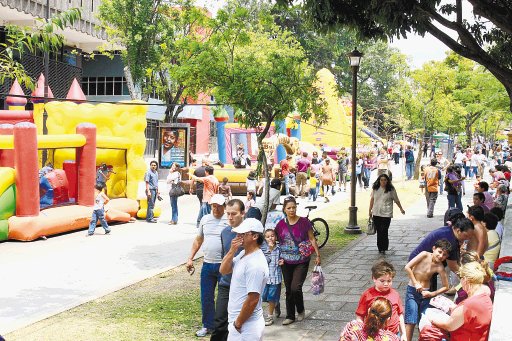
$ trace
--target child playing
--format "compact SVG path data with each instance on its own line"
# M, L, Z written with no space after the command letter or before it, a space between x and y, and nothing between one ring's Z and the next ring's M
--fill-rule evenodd
M232 194L230 185L228 185L228 181L229 181L227 177L224 177L222 182L223 183L219 185L218 190L218 194L222 194L226 199L226 202L232 199Z
M250 171L248 176L247 177L246 183L247 193L251 192L256 193L257 185L256 173L254 171Z
M405 270L410 278L406 292L405 311L405 319L407 340L411 341L414 331L415 326L419 321L420 316L429 305L430 299L448 290L449 287L448 276L445 271L443 263L447 258L451 250L451 243L446 239L440 239L435 242L431 252L424 251L420 253L407 263ZM439 274L443 285L441 288L435 291L429 291L430 281L434 274Z
M105 219L105 214L104 205L109 202L109 199L102 191L104 187L100 182L95 185L95 202L87 236L93 236L96 226L98 219L100 222L105 231L105 234L109 234L111 231Z
M265 326L271 326L274 322L274 311L277 305L279 305L281 287L282 275L280 266L285 263L281 257L281 252L280 248L276 243L277 238L274 229L267 229L264 234L265 242L262 246L262 249L267 259L269 270L269 276L262 295L262 302L268 302L268 315L265 321ZM277 315L280 315L280 308L276 309Z
M255 196L256 196L254 191L249 191L247 194L247 200L245 203L245 212L246 214L251 206L252 208L255 204Z
M365 320L368 311L376 297L383 297L389 300L392 306L392 313L385 330L388 330L394 334L398 334L400 332L402 341L406 341L405 332L405 328L403 312L403 305L399 294L396 290L392 288L392 282L396 273L394 269L393 265L384 260L381 260L373 265L372 270L372 279L375 285L364 292L361 296L356 312L357 319L361 322Z

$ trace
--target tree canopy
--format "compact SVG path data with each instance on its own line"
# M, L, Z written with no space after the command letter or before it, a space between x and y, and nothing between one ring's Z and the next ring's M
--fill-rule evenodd
M512 98L512 24L512 4L510 0L487 1L483 0L450 0L446 1L432 0L419 1L403 0L305 0L303 8L319 27L325 29L334 28L341 24L356 29L361 36L368 38L385 37L389 38L402 37L407 37L411 32L415 32L422 36L427 32L431 34L455 52L484 66L503 84L510 99ZM292 3L294 0L279 0L280 3ZM512 101L508 104L512 110Z

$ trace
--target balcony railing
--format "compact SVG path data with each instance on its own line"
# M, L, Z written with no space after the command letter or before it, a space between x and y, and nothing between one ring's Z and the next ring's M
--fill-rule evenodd
M101 39L107 40L106 32L98 26L100 23L96 16L96 12L101 4L101 0L49 0L51 15L56 13L65 11L72 8L80 8L82 12L81 20L80 20L73 25L73 28L79 31ZM36 17L45 18L47 0L0 0L0 4L26 13Z

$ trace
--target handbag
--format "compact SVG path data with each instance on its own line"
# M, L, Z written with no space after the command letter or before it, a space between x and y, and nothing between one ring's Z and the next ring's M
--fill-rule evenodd
M169 191L169 195L173 197L179 197L185 194L185 192L182 186L181 185L181 175L178 179L177 183L171 183L171 187Z
M376 232L375 226L373 220L374 219L370 216L368 220L367 227L367 235L374 235Z
M311 255L314 251L312 244L309 240L300 242L300 243L296 240L293 234L290 226L287 219L285 217L285 221L290 235L300 254L304 257L310 257Z
M313 295L318 295L324 292L325 283L325 279L321 266L315 266L311 277L311 290Z

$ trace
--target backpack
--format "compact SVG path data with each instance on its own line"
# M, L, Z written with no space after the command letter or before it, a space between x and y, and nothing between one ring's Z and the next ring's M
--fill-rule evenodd
M414 162L414 155L412 151L406 151L406 162L409 163Z

